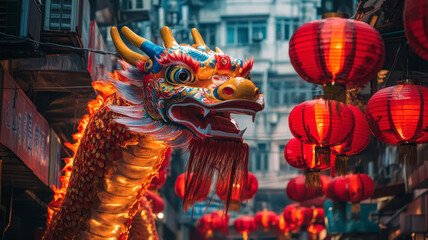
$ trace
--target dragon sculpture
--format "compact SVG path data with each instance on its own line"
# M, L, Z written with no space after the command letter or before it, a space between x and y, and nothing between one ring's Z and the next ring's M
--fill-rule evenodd
M145 55L138 54L127 47L123 42L117 29L113 27L110 32L116 48L123 59L122 64L123 69L108 74L108 78L103 81L93 83L93 87L99 94L97 99L88 103L88 114L84 116L78 127L78 132L72 137L77 141L73 144L66 144L74 153L73 157L66 159L65 173L61 178L62 188L54 188L55 196L48 209L48 226L43 239L127 239L134 234L130 226L141 232L134 235L145 235L145 239L158 239L148 202L144 195L153 177L155 177L164 159L167 148L186 148L190 153L186 171L192 172L192 177L186 180L186 191L183 206L186 208L192 205L201 182L214 181L217 186L226 184L228 191L227 210L233 185L241 185L246 181L248 170L248 145L241 139L245 130L241 130L230 114L244 114L253 116L264 107L263 97L251 79L252 59L245 61L230 57L217 48L213 51L209 49L196 29L191 30L195 45L178 45L169 28L163 27L161 31L164 48L134 34L127 26L121 29L122 34L134 45L143 51Z

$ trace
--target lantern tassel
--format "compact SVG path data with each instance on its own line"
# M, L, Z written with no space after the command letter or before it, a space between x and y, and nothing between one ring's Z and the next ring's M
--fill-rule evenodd
M323 98L326 100L333 100L338 101L344 103L346 103L346 88L344 85L340 84L331 84L331 83L323 86ZM338 103L337 106L339 106L338 113L340 112L340 106Z
M335 174L338 176L345 176L347 173L348 165L347 167L348 158L350 158L346 155L341 154L337 155L336 154L335 167Z
M232 200L230 201L230 205L229 209L234 212L239 213L240 209L240 202L236 200Z
M361 216L360 209L360 203L352 203L351 208L351 220L355 221L359 221L360 219L360 214Z
M407 166L416 165L417 165L417 147L415 143L405 143L407 144L403 144L399 145L399 163L402 164L406 164Z
M248 240L248 234L249 233L245 232L243 234L243 240Z
M319 146L315 147L315 160L317 164L323 164L330 165L330 148L328 147L317 147Z
M317 188L321 188L321 185L320 174L319 170L311 170L313 171L307 170L306 173L305 184L312 187Z

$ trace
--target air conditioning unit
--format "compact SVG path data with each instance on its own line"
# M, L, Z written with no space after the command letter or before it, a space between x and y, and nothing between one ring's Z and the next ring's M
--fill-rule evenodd
M46 0L44 22L44 28L46 39L52 42L59 43L68 44L68 42L72 42L74 46L83 47L88 47L89 43L90 19L90 7L89 0Z
M254 34L253 35L253 42L257 43L262 41L264 39L263 34L262 32L258 32Z
M7 0L5 1L0 1L0 31L5 33L22 37L28 37L34 40L39 41L41 28L42 14L38 1L30 0L24 0L20 1L14 0Z

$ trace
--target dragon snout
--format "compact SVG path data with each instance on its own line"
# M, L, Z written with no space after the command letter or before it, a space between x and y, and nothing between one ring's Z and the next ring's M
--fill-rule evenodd
M221 100L245 100L256 101L259 97L260 91L253 82L247 79L243 78L233 78L228 80L219 86L215 89L214 93L217 98Z

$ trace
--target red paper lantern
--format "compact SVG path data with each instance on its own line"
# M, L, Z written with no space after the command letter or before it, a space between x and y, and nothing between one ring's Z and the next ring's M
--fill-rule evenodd
M337 177L332 180L327 187L326 196L330 198L335 201L348 202L352 202L354 203L362 201L368 198L373 194L374 190L374 183L372 179L368 175L364 174L358 174L352 174L342 177Z
M151 203L152 211L152 212L156 214L164 211L165 205L164 201L162 198L155 194L150 191L147 191L146 194L147 200Z
M252 233L253 232L257 229L257 226L253 217L249 216L242 216L238 218L237 218L234 223L234 229L238 232L242 234L243 234L243 239L246 240L248 239L248 234Z
M348 19L336 18L334 17L306 23L296 30L290 40L289 49L290 60L297 73L306 81L312 83L321 85L330 84L340 84L350 87L360 86L368 82L375 77L377 73L383 65L385 54L384 44L381 36L374 28L364 22Z
M427 60L428 60L428 6L428 2L423 0L406 0L404 8L404 27L406 35L408 42L412 47L418 55Z
M317 99L317 100L306 101L296 106L291 112L289 116L289 127L291 132L295 138L307 144L315 144L315 158L316 162L324 161L328 166L330 159L330 147L344 142L351 132L354 126L354 117L351 109L342 103L330 100Z
M207 214L209 215L204 215L200 218L198 220L196 223L196 229L206 238L204 239L208 239L212 238L213 233L212 216L211 214Z
M224 211L220 210L212 213L211 212L212 225L212 229L215 231L219 231L223 232L224 236L228 234L228 224L230 216L229 213L225 214Z
M243 187L245 187L244 192L245 194L241 196L241 186L234 184L232 188L230 205L230 209L234 211L238 211L239 210L240 202L246 201L253 198L257 192L258 188L258 181L255 175L250 172L248 172L247 184ZM227 197L227 189L226 187L227 183L222 184L221 181L217 188L216 192L218 196L221 200L225 201Z
M348 107L353 112L355 123L353 130L344 143L332 147L332 153L336 154L335 163L335 171L338 176L346 175L347 169L347 164L348 156L356 154L360 152L366 148L370 141L370 136L371 136L369 127L364 114L357 108L349 104Z
M323 225L319 224L312 224L307 227L308 236L308 240L318 240L323 239L319 236L324 232L325 232L325 227Z
M185 194L186 184L187 173L183 173L178 176L176 180L174 188L177 195L182 199L184 199ZM200 201L205 200L208 196L209 195L211 182L206 182L199 187L199 191L196 193L197 195L196 201ZM186 202L184 207L186 210L189 206L193 205L193 202ZM191 172L189 182L192 177L193 175Z
M291 179L288 183L286 189L286 193L289 199L293 200L294 201L300 202L318 197L324 195L323 190L325 187L326 189L329 181L330 181L330 177L322 175L320 177L321 183L321 187L317 188L310 186L305 183L306 176L298 176L294 178Z
M313 211L313 221L316 223L320 224L324 224L324 219L325 217L324 210L321 206L321 208L314 208Z
M276 219L277 215L273 212L265 209L265 210L257 212L255 216L255 221L256 223L259 227L263 227L264 231L269 231L269 228L274 226L276 222Z
M285 207L283 214L284 218L287 223L295 224L298 226L306 226L310 224L312 222L313 218L313 210L310 208L305 207L301 207L296 204L292 204Z
M306 176L305 180L306 184L316 188L321 188L321 183L319 171L328 169L335 164L334 160L328 163L324 161L317 161L315 158L315 150L316 146L312 144L306 144L292 137L286 145L284 151L284 157L291 166L295 168L306 170Z
M296 225L295 224L287 223L284 218L283 214L279 214L281 215L276 216L276 220L275 225L277 232L278 238L281 239L290 239L290 232L294 230L296 227Z
M165 169L159 171L158 176L157 176L153 178L151 183L149 187L149 191L150 190L160 189L165 183L167 178L167 173Z
M416 144L424 143L428 143L428 88L416 85L401 84L396 86L385 88L380 90L372 96L368 103L366 113L368 123L373 134L380 140L388 144L399 145L399 160L408 164L415 164L417 159Z

